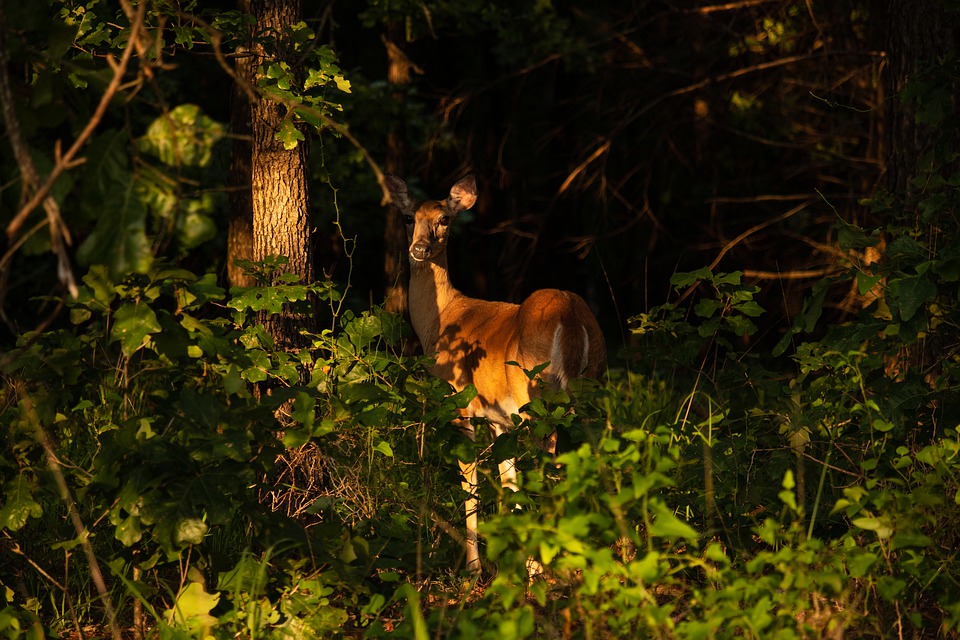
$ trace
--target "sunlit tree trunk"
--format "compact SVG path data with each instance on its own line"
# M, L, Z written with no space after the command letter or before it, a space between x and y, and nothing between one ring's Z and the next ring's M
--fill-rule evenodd
M307 166L307 145L304 141L289 151L275 137L285 114L285 106L261 97L253 103L251 111L251 195L252 207L253 259L259 261L271 256L285 256L290 260L285 270L298 276L300 281L306 283L314 280L310 234L309 197L306 178ZM258 57L267 55L275 59L283 59L295 69L298 62L294 56L283 51L284 31L301 20L301 0L249 0L259 33L272 33L278 37L278 51L265 53L258 44ZM299 331L304 328L313 330L314 317L286 314L264 318L267 328L280 348L303 346Z

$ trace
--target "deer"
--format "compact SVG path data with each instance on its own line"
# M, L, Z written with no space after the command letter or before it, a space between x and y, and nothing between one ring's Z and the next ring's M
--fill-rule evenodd
M599 378L606 368L605 342L599 324L584 299L575 293L554 289L537 290L519 304L470 298L454 287L449 277L447 248L450 230L457 215L473 206L478 198L476 179L470 174L454 184L445 200L413 200L405 182L395 175L387 175L384 180L392 202L399 210L406 225L409 265L408 309L410 321L426 355L436 358L429 372L450 384L458 393L472 384L477 393L455 422L472 441L477 437L471 418L485 418L495 439L514 426L513 417L538 394L538 384L525 373L546 365L538 374L543 383L554 389L566 389L572 378ZM459 461L463 489L466 494L466 566L471 573L481 572L478 538L477 460ZM518 490L515 458L497 464L502 488L514 491ZM556 433L539 444L552 456L556 450Z

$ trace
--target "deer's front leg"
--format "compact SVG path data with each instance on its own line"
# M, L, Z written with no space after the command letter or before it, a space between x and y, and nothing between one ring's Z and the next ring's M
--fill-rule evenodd
M478 573L481 569L478 542L478 516L479 508L477 462L475 458L470 462L458 461L462 478L461 486L467 495L465 501L466 523L466 537L465 541L467 564L468 571ZM473 441L475 440L475 429L468 419L462 418L455 421L456 425Z

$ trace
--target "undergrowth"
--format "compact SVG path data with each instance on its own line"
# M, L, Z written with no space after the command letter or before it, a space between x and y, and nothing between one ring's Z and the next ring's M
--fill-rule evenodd
M0 633L9 638L138 633L153 637L606 637L705 638L936 637L955 632L960 621L956 532L960 523L960 408L955 387L960 239L933 245L909 228L887 242L885 261L858 264L855 250L879 241L877 233L845 226L839 243L852 256L846 275L819 283L789 331L769 350L744 347L764 313L739 273L675 273L674 287L696 301L690 308L667 304L631 319L631 341L603 382L584 381L567 392L543 391L509 435L473 443L450 425L472 390L457 394L426 372L427 358L400 356L406 329L399 318L376 308L356 315L340 305L341 292L330 282L221 290L214 277L163 266L113 282L104 268L91 268L69 309L70 327L25 335L2 358L0 482ZM477 581L464 571L461 526L462 499L456 461L474 456L489 470L505 457L518 457L521 490L504 502L494 476L480 484L485 572ZM319 311L327 326L300 352L277 350L260 322L264 313ZM862 311L824 327L823 309L830 292L853 287L864 299ZM544 458L532 444L556 429L561 447L556 459ZM950 213L956 193L945 183L936 205L923 210ZM250 267L264 281L284 264L277 260ZM530 558L543 564L544 574L528 582Z

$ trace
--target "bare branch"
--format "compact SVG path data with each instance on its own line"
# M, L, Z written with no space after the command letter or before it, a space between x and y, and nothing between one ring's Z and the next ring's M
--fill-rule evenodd
M29 215L48 195L62 173L73 165L76 156L94 132L102 119L112 99L119 89L122 80L134 51L141 32L144 16L148 3L140 2L130 28L130 33L127 44L121 59L114 68L114 74L94 113L83 130L65 154L59 158L43 185L39 187L32 197L20 210L7 227L6 232L9 239L16 235Z

